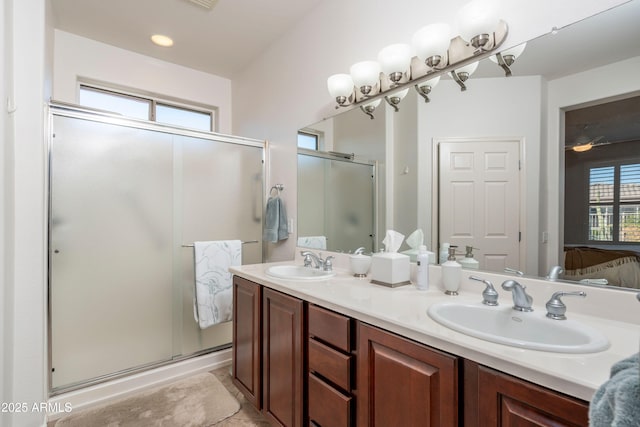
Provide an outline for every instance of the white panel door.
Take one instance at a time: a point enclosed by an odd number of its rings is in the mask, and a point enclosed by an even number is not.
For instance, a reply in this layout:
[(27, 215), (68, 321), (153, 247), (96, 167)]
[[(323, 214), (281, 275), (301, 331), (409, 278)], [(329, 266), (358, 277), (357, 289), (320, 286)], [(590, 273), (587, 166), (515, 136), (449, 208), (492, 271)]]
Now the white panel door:
[(474, 257), (480, 262), (480, 270), (502, 271), (506, 267), (519, 269), (520, 253), (520, 140), (498, 141), (483, 139), (448, 142), (442, 141), (439, 145), (439, 241), (458, 246), (457, 252), (464, 253), (466, 246), (474, 246)]

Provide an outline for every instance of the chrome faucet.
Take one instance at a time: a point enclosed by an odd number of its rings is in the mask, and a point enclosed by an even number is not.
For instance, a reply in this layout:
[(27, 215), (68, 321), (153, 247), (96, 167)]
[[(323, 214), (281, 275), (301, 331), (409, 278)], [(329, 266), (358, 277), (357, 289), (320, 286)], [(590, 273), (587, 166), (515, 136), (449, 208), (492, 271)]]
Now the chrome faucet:
[(559, 279), (560, 274), (564, 271), (562, 267), (558, 265), (552, 267), (549, 273), (546, 277), (547, 280), (555, 281), (555, 280)]
[(502, 283), (502, 287), (504, 290), (511, 291), (512, 293), (514, 304), (513, 309), (518, 311), (527, 312), (533, 311), (532, 304), (533, 298), (525, 292), (526, 287), (513, 280), (508, 280)]
[(510, 273), (514, 274), (518, 276), (523, 276), (524, 274), (523, 272), (512, 268), (506, 267), (505, 269), (504, 267), (504, 272)]
[(469, 279), (482, 282), (486, 285), (485, 289), (482, 293), (483, 299), (482, 303), (489, 306), (498, 306), (498, 296), (499, 296), (497, 292), (490, 281), (474, 276), (470, 276)]
[(332, 271), (332, 261), (334, 258), (333, 256), (329, 256), (325, 259), (322, 258), (321, 255), (317, 255), (310, 251), (302, 251), (300, 252), (304, 259), (304, 267), (311, 267), (312, 263), (314, 268), (321, 269), (324, 271)]
[(546, 316), (555, 320), (565, 320), (566, 318), (565, 314), (567, 309), (565, 305), (560, 298), (564, 296), (578, 296), (585, 297), (586, 293), (582, 291), (568, 292), (555, 292), (550, 299), (546, 304), (547, 312)]

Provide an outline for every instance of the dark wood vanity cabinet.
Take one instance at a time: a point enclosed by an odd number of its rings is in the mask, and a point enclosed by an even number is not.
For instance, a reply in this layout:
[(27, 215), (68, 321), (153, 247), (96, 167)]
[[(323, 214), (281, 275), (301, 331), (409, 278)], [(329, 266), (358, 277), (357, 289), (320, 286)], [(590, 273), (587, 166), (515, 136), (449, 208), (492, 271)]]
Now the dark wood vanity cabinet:
[(251, 403), (262, 412), (272, 425), (293, 427), (400, 426), (451, 426), (478, 427), (520, 426), (579, 427), (588, 426), (588, 402), (573, 398), (441, 351), (263, 286), (235, 275), (233, 282), (233, 382)]
[(303, 350), (304, 328), (304, 302), (298, 299), (267, 288), (263, 290), (263, 321), (262, 325), (263, 347), (263, 405), (262, 412), (273, 425), (279, 425), (291, 427), (302, 427), (304, 418), (304, 354)]
[(458, 426), (458, 358), (363, 323), (358, 323), (357, 395), (357, 419), (359, 427), (372, 426), (438, 426), (442, 427)]
[(464, 364), (464, 381), (465, 385), (464, 406), (464, 427), (507, 426), (584, 427), (588, 425), (588, 403), (547, 389), (489, 368), (479, 365), (474, 362), (466, 360)]
[(242, 278), (235, 276), (233, 280), (234, 311), (233, 338), (232, 352), (233, 356), (233, 382), (251, 403), (262, 412), (273, 426), (302, 427), (304, 418), (304, 404), (303, 400), (304, 386), (304, 304), (301, 300), (267, 288)]
[(251, 404), (258, 409), (261, 409), (262, 399), (262, 372), (261, 368), (262, 336), (261, 324), (262, 320), (262, 286), (248, 280), (234, 276), (233, 281), (233, 337), (232, 352), (233, 382)]
[(353, 393), (355, 372), (354, 359), (354, 320), (344, 316), (314, 305), (308, 304), (308, 341), (307, 345), (308, 365), (308, 411), (309, 425), (323, 427), (346, 427), (355, 425), (355, 400)]

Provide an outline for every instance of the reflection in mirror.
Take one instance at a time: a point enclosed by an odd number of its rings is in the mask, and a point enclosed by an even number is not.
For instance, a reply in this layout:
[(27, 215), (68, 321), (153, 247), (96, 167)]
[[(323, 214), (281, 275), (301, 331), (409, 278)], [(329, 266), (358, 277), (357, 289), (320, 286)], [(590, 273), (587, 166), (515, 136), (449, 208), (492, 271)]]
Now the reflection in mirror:
[(565, 112), (565, 226), (564, 231), (565, 279), (596, 281), (598, 283), (634, 288), (640, 287), (640, 97), (634, 97), (608, 102)]
[[(376, 213), (375, 205), (376, 173), (375, 162), (360, 162), (355, 160), (352, 155), (320, 152), (311, 150), (298, 149), (298, 210), (299, 214), (298, 229), (298, 246), (339, 252), (356, 242), (358, 247), (364, 247), (367, 252), (375, 251), (375, 236)], [(358, 249), (352, 246), (351, 251)]]
[[(525, 50), (510, 66), (512, 77), (505, 77), (505, 71), (494, 62), (482, 60), (476, 72), (465, 82), (467, 89), (464, 93), (449, 76), (444, 76), (428, 95), (429, 103), (412, 91), (398, 105), (399, 111), (395, 112), (384, 103), (376, 108), (374, 121), (357, 109), (344, 112), (320, 123), (341, 130), (331, 135), (331, 145), (340, 146), (342, 134), (348, 135), (348, 146), (355, 141), (372, 141), (352, 149), (320, 148), (359, 154), (379, 162), (379, 217), (378, 244), (386, 229), (394, 229), (408, 235), (417, 228), (424, 230), (425, 241), (434, 253), (450, 236), (439, 235), (438, 224), (441, 217), (453, 213), (439, 212), (437, 194), (439, 178), (436, 145), (443, 140), (476, 138), (503, 139), (515, 138), (523, 141), (522, 152), (524, 183), (520, 205), (521, 263), (517, 269), (530, 276), (546, 276), (553, 265), (564, 265), (564, 246), (594, 246), (594, 244), (568, 237), (575, 225), (588, 229), (588, 220), (561, 209), (575, 206), (565, 195), (576, 195), (575, 187), (565, 187), (572, 178), (564, 173), (565, 157), (574, 154), (564, 151), (564, 131), (571, 132), (571, 125), (566, 123), (564, 113), (599, 104), (631, 98), (640, 94), (640, 82), (636, 77), (640, 61), (640, 25), (640, 0), (634, 0), (534, 40), (528, 41)], [(362, 244), (353, 241), (340, 250), (352, 250)], [(636, 251), (639, 247), (632, 244), (619, 249)], [(613, 150), (616, 144), (599, 147), (603, 151)], [(596, 132), (604, 140), (611, 138), (602, 132)], [(376, 153), (370, 156), (366, 153), (370, 147)], [(504, 47), (512, 47), (507, 39)], [(633, 147), (626, 145), (629, 154)], [(567, 135), (572, 142), (576, 137)]]

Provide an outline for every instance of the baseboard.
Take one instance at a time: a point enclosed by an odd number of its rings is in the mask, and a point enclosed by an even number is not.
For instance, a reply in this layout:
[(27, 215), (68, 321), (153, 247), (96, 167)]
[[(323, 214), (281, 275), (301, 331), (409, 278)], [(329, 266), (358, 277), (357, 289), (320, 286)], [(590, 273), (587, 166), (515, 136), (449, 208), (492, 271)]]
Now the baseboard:
[(104, 403), (110, 400), (118, 399), (142, 390), (174, 381), (195, 374), (223, 367), (231, 364), (231, 349), (225, 349), (171, 364), (103, 383), (55, 396), (49, 399), (48, 406), (50, 410), (47, 417), (48, 421), (54, 421), (66, 415), (69, 410), (78, 411)]

